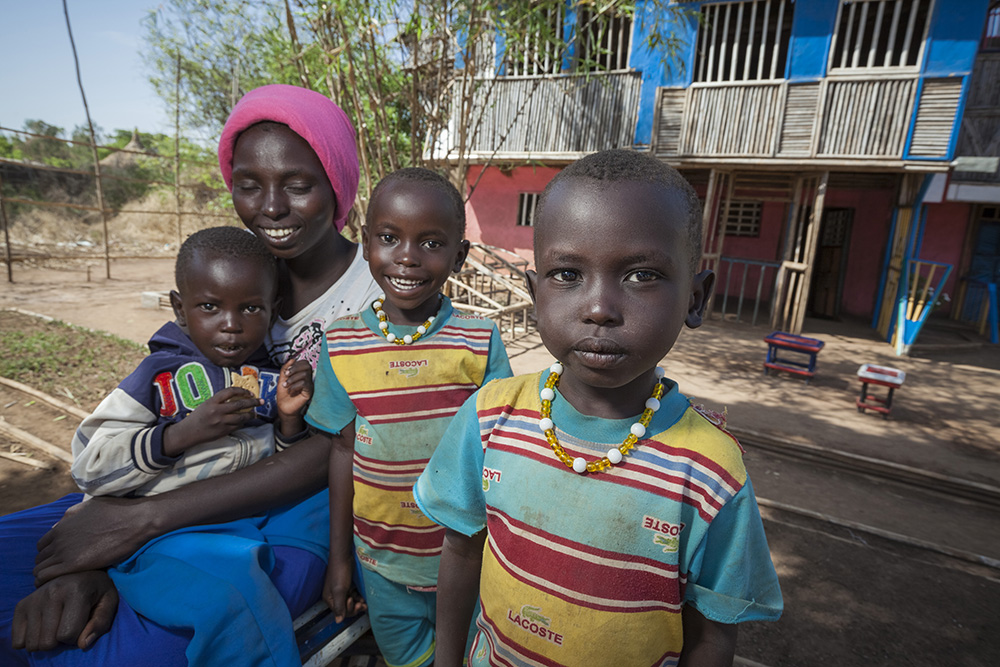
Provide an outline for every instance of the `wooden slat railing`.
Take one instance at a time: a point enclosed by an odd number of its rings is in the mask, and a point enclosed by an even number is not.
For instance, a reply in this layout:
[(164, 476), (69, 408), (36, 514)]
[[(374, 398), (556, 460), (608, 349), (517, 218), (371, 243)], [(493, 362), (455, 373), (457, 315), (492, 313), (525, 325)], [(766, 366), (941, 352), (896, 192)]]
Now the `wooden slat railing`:
[(633, 146), (642, 74), (635, 72), (608, 72), (585, 75), (535, 76), (512, 76), (480, 80), (476, 102), (476, 113), (482, 113), (481, 123), (475, 131), (468, 151), (473, 155), (504, 157), (546, 154), (581, 154), (614, 147), (628, 147)]

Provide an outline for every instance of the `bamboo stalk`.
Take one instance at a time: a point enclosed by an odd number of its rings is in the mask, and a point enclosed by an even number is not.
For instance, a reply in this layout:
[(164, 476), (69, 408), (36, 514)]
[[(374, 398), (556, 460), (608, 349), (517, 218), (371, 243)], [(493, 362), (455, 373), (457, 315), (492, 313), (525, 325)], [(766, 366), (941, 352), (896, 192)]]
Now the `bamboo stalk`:
[(96, 140), (80, 73), (79, 62), (71, 27), (67, 4), (66, 0), (62, 0), (64, 14), (76, 71), (76, 76), (87, 120), (94, 166), (98, 204), (102, 218), (105, 255), (106, 278), (111, 279), (108, 225), (107, 214), (105, 210), (99, 159), (96, 146)]
[(12, 438), (25, 445), (38, 450), (52, 457), (71, 464), (73, 461), (73, 457), (71, 453), (30, 433), (10, 424), (2, 417), (0, 417), (0, 434)]
[(44, 392), (35, 389), (29, 386), (2, 376), (0, 376), (0, 384), (15, 390), (29, 395), (67, 414), (82, 420), (88, 417), (89, 413), (75, 406), (70, 405), (59, 399)]
[(9, 219), (6, 212), (6, 205), (3, 193), (3, 179), (0, 175), (0, 223), (3, 227), (5, 244), (5, 255), (6, 261), (8, 282), (13, 284), (12, 261), (12, 251), (9, 233)]
[(176, 61), (175, 96), (175, 138), (174, 173), (175, 181), (174, 185), (175, 193), (175, 207), (177, 227), (178, 249), (183, 242), (182, 231), (180, 168), (180, 143), (179, 139), (180, 131), (180, 92), (181, 70), (181, 58), (180, 53), (178, 50)]
[(24, 455), (8, 452), (0, 451), (0, 458), (2, 458), (33, 467), (37, 469), (50, 470), (53, 466), (45, 462), (34, 459)]

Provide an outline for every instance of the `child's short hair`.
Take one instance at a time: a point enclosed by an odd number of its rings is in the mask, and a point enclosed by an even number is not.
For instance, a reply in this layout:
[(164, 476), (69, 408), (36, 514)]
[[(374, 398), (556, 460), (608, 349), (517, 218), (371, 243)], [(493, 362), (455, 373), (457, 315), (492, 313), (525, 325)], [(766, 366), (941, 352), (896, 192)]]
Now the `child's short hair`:
[(436, 189), (450, 198), (453, 206), (456, 219), (459, 223), (462, 237), (464, 238), (466, 226), (465, 204), (461, 195), (452, 182), (442, 175), (427, 168), (411, 167), (397, 170), (384, 177), (374, 188), (366, 211), (366, 223), (371, 223), (371, 214), (380, 195), (386, 186), (394, 182), (403, 181), (420, 182)]
[(548, 194), (557, 183), (570, 178), (587, 178), (600, 181), (615, 182), (635, 182), (661, 184), (666, 190), (675, 192), (679, 195), (687, 217), (692, 270), (696, 272), (701, 258), (702, 228), (702, 207), (695, 190), (676, 170), (650, 155), (623, 149), (610, 149), (591, 154), (571, 164), (556, 175), (549, 183), (540, 197), (535, 217), (535, 230), (536, 234)]
[(187, 238), (180, 247), (175, 264), (175, 279), (178, 290), (183, 292), (188, 271), (198, 255), (203, 262), (206, 258), (214, 259), (224, 257), (250, 261), (256, 263), (260, 270), (269, 273), (276, 287), (277, 267), (277, 260), (254, 234), (242, 228), (221, 226), (208, 228), (196, 232)]

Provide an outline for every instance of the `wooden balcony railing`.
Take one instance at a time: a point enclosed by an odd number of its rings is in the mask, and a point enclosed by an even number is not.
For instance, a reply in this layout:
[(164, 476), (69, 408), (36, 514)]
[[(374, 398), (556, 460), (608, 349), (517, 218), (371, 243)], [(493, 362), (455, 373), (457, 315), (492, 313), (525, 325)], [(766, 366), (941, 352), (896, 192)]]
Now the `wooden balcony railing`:
[(814, 82), (792, 84), (786, 81), (695, 84), (688, 88), (659, 88), (653, 152), (660, 158), (759, 158), (792, 161), (803, 158), (824, 158), (830, 161), (876, 160), (896, 162), (906, 159), (948, 158), (962, 89), (963, 76), (923, 80), (923, 84), (914, 76), (890, 78), (829, 78)]
[(509, 76), (480, 80), (477, 92), (477, 114), (482, 111), (482, 120), (473, 130), (468, 151), (473, 156), (494, 156), (500, 158), (539, 156), (558, 154), (576, 155), (614, 147), (629, 147), (633, 145), (639, 102), (641, 75), (637, 72), (607, 72), (586, 75), (532, 76)]

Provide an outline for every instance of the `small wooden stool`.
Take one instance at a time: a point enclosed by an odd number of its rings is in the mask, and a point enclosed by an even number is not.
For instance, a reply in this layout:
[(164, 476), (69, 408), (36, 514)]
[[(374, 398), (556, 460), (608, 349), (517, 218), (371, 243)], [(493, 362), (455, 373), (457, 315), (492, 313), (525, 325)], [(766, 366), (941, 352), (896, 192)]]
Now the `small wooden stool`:
[[(818, 354), (825, 345), (824, 341), (816, 339), (779, 331), (775, 331), (764, 338), (768, 345), (767, 357), (764, 363), (764, 374), (768, 375), (769, 369), (782, 370), (804, 376), (807, 384), (815, 373)], [(808, 360), (796, 360), (779, 357), (779, 351), (798, 353), (806, 356)]]
[[(864, 413), (867, 408), (881, 413), (884, 419), (887, 419), (891, 409), (894, 391), (902, 385), (905, 380), (905, 372), (894, 368), (881, 366), (873, 364), (864, 364), (859, 367), (857, 375), (862, 385), (860, 398), (856, 402), (858, 412)], [(869, 395), (869, 385), (878, 385), (888, 387), (887, 396), (883, 398)]]

